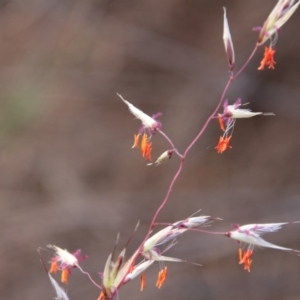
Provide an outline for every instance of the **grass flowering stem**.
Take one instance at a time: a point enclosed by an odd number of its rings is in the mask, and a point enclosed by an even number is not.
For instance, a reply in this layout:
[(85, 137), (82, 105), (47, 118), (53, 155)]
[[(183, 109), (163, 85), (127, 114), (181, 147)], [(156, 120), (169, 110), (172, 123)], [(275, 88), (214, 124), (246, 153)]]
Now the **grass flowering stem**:
[(179, 152), (174, 145), (172, 141), (161, 129), (157, 129), (158, 132), (169, 142), (172, 147), (172, 151), (173, 149), (175, 153), (181, 158), (182, 158), (182, 156)]
[(97, 287), (101, 290), (102, 290), (102, 287), (95, 282), (89, 273), (85, 271), (78, 265), (76, 266), (80, 271), (80, 272), (88, 276), (89, 280)]

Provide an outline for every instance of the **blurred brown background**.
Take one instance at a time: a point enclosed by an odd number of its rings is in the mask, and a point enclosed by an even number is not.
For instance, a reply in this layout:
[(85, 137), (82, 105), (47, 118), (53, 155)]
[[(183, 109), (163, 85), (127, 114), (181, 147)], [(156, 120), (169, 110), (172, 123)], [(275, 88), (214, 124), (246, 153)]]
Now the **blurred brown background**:
[[(147, 167), (138, 150), (131, 148), (134, 134), (140, 126), (117, 96), (116, 92), (150, 115), (159, 111), (163, 113), (163, 129), (182, 152), (199, 130), (217, 103), (228, 78), (228, 69), (222, 41), (223, 6), (226, 6), (236, 52), (237, 68), (243, 64), (256, 43), (257, 33), (252, 33), (252, 27), (261, 25), (277, 1), (245, 0), (175, 0), (169, 1), (147, 0), (80, 0), (7, 0), (0, 3), (0, 194), (1, 250), (0, 273), (1, 299), (52, 299), (54, 293), (40, 264), (36, 249), (51, 243), (73, 251), (80, 247), (90, 258), (81, 265), (96, 277), (96, 273), (103, 270), (106, 258), (112, 250), (117, 233), (121, 234), (119, 245), (120, 250), (140, 219), (141, 225), (127, 251), (132, 253), (141, 241), (154, 212), (164, 197), (168, 186), (178, 166), (179, 160), (175, 155), (167, 164), (157, 167)], [(221, 217), (223, 221), (215, 222), (210, 229), (227, 231), (231, 229), (231, 223), (242, 224), (299, 220), (300, 202), (299, 116), (300, 112), (300, 54), (300, 12), (298, 11), (283, 28), (276, 46), (276, 70), (256, 71), (264, 51), (262, 46), (251, 63), (226, 94), (231, 103), (240, 97), (255, 111), (274, 112), (277, 117), (258, 117), (237, 122), (232, 142), (232, 149), (221, 155), (214, 150), (220, 134), (217, 122), (211, 124), (201, 139), (190, 152), (183, 171), (174, 188), (169, 202), (158, 218), (163, 222), (172, 222), (185, 218), (200, 208), (203, 214)], [(251, 273), (243, 271), (237, 260), (237, 244), (226, 238), (188, 232), (168, 254), (204, 264), (200, 267), (183, 264), (169, 264), (169, 279), (160, 291), (154, 287), (159, 265), (155, 264), (147, 273), (148, 279), (146, 291), (139, 293), (139, 279), (123, 287), (119, 299), (279, 299), (294, 300), (300, 297), (300, 258), (272, 249), (256, 249)], [(100, 292), (76, 269), (67, 288), (70, 299), (96, 299)], [(300, 249), (299, 226), (292, 224), (276, 234), (266, 236), (267, 240), (288, 247)], [(169, 148), (167, 142), (157, 134), (153, 139), (153, 158)], [(48, 261), (51, 255), (44, 251), (44, 260)]]

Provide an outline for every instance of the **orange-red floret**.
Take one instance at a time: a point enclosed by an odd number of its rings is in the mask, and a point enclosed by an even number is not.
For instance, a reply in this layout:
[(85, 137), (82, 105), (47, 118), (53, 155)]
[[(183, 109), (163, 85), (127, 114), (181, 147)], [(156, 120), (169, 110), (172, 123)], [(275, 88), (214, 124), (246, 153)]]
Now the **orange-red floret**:
[(160, 289), (164, 283), (167, 277), (167, 267), (165, 266), (163, 270), (161, 270), (158, 274), (157, 282), (156, 283), (156, 287)]
[(250, 267), (252, 263), (251, 256), (252, 258), (253, 252), (253, 251), (249, 249), (244, 252), (244, 255), (241, 248), (240, 250), (239, 248), (239, 264), (244, 264), (244, 270), (248, 270), (246, 271), (250, 272)]
[(232, 148), (229, 144), (230, 141), (232, 136), (228, 136), (230, 137), (224, 137), (226, 138), (220, 137), (219, 140), (218, 145), (214, 148), (217, 149), (217, 152), (222, 154), (225, 151), (229, 148)]
[(104, 300), (106, 297), (103, 291), (102, 290), (97, 300)]
[(270, 70), (270, 68), (274, 69), (275, 67), (273, 66), (277, 63), (274, 60), (274, 55), (276, 51), (271, 47), (265, 47), (264, 57), (263, 58), (258, 69), (259, 70), (264, 70), (264, 69), (267, 65)]
[(139, 144), (138, 146), (139, 142), (140, 134), (134, 134), (134, 143), (132, 147), (133, 148), (139, 148)]
[(49, 273), (56, 273), (58, 270), (58, 265), (57, 261), (52, 261), (51, 264)]
[(225, 128), (223, 120), (221, 115), (219, 113), (218, 115), (218, 119), (220, 127), (222, 131), (225, 131)]
[(68, 279), (69, 271), (68, 269), (63, 269), (62, 271), (61, 278), (61, 282), (66, 284), (68, 283)]
[[(144, 133), (142, 137), (141, 144), (140, 142), (140, 148), (142, 156), (146, 159), (146, 160), (151, 161), (152, 143), (149, 142), (147, 134)], [(139, 147), (138, 145), (139, 141), (140, 134), (136, 135), (134, 135), (134, 145), (131, 147), (134, 148)]]
[(140, 291), (143, 291), (146, 286), (146, 277), (144, 273), (141, 275), (141, 282)]

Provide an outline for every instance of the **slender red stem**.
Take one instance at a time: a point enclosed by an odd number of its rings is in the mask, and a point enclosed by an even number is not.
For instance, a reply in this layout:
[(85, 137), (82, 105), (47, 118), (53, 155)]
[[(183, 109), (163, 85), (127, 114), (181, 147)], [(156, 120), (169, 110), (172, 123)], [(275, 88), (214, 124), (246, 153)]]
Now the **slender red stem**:
[(157, 217), (160, 212), (163, 208), (167, 202), (169, 198), (170, 194), (175, 183), (180, 174), (183, 167), (184, 161), (184, 159), (182, 158), (178, 169), (173, 178), (167, 191), (167, 193), (164, 199), (161, 204), (156, 211), (153, 217), (149, 227), (149, 231), (145, 240), (147, 239), (150, 233), (151, 232)]
[[(186, 149), (181, 159), (179, 167), (173, 178), (167, 191), (166, 195), (161, 204), (156, 211), (149, 226), (149, 229), (140, 247), (139, 248), (139, 252), (142, 248), (144, 243), (148, 238), (153, 228), (155, 222), (160, 212), (166, 204), (168, 200), (173, 187), (176, 181), (180, 174), (183, 167), (185, 158), (190, 150), (198, 140), (206, 129), (210, 122), (215, 116), (220, 107), (229, 88), (231, 84), (241, 73), (247, 66), (257, 50), (258, 46), (256, 45), (254, 49), (251, 53), (249, 57), (239, 71), (234, 75), (231, 73), (228, 81), (222, 93), (220, 100), (215, 109), (204, 124), (202, 128), (194, 139)], [(175, 150), (174, 145), (170, 138), (165, 134), (161, 131), (159, 131), (168, 141)]]
[(221, 106), (224, 99), (226, 93), (230, 85), (233, 80), (233, 77), (230, 77), (224, 89), (221, 97), (218, 104), (213, 112), (209, 117), (198, 134), (187, 148), (184, 153), (183, 157), (185, 158), (189, 151), (194, 145), (198, 140), (206, 129), (212, 119), (214, 119), (215, 116), (220, 107)]
[(237, 78), (243, 70), (244, 70), (251, 60), (256, 52), (259, 46), (257, 45), (256, 45), (253, 50), (246, 62), (244, 64), (237, 73), (233, 76), (233, 80)]
[(78, 265), (76, 267), (84, 274), (88, 276), (89, 280), (97, 287), (101, 290), (102, 290), (102, 287), (95, 282), (89, 273), (85, 271)]
[[(231, 84), (241, 73), (247, 66), (257, 50), (258, 47), (257, 44), (247, 60), (241, 68), (234, 76), (231, 71), (229, 79), (223, 91), (220, 99), (214, 111), (209, 117), (197, 135), (192, 141), (186, 149), (183, 155), (176, 152), (181, 158), (178, 170), (177, 171), (172, 179), (166, 194), (162, 202), (156, 211), (152, 219), (147, 233), (144, 238), (142, 242), (133, 256), (132, 262), (136, 260), (134, 259), (142, 252), (143, 246), (146, 241), (149, 237), (155, 224), (155, 222), (159, 214), (166, 204), (168, 202), (172, 189), (182, 170), (186, 156), (190, 150), (203, 134), (212, 119), (214, 119), (217, 112), (221, 106), (225, 96)], [(167, 140), (171, 145), (173, 149), (177, 151), (171, 139), (164, 133), (160, 130), (158, 130)], [(226, 235), (226, 232), (212, 232), (204, 230), (197, 230), (202, 232), (219, 235)]]
[(172, 148), (177, 155), (182, 158), (182, 156), (178, 151), (172, 141), (164, 132), (159, 129), (157, 129), (158, 132), (165, 137), (165, 138), (170, 144)]

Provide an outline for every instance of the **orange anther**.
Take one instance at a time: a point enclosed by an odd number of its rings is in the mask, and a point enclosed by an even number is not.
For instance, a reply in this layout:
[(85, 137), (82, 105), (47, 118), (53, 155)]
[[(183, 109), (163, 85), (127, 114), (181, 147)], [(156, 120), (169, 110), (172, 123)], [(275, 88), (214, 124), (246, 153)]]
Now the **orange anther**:
[(274, 55), (276, 51), (274, 50), (270, 47), (265, 47), (264, 57), (263, 58), (258, 69), (259, 70), (263, 70), (267, 65), (270, 70), (270, 68), (274, 69), (274, 64), (276, 64), (276, 62), (274, 60)]
[(144, 272), (141, 276), (141, 284), (140, 291), (143, 291), (146, 286), (146, 278)]
[(66, 283), (67, 285), (68, 281), (68, 277), (69, 273), (68, 269), (63, 269), (62, 272), (61, 277), (61, 281), (62, 283)]
[(229, 148), (233, 148), (229, 145), (230, 139), (231, 141), (231, 136), (228, 137), (224, 137), (226, 138), (220, 137), (219, 140), (218, 144), (215, 148), (215, 150), (216, 148), (218, 153), (222, 153), (228, 149)]
[(156, 287), (160, 289), (164, 283), (167, 277), (167, 267), (166, 267), (158, 273), (158, 279), (157, 277)]
[(58, 265), (57, 261), (52, 261), (51, 264), (49, 273), (56, 273), (58, 269)]
[(151, 161), (151, 155), (152, 147), (152, 143), (150, 143), (148, 142), (148, 138), (146, 134), (144, 134), (142, 138), (141, 145), (141, 152), (143, 157), (148, 160)]
[(104, 300), (105, 299), (105, 295), (102, 290), (97, 300)]
[(242, 249), (239, 249), (239, 264), (244, 264), (244, 270), (248, 270), (246, 271), (250, 272), (250, 267), (252, 263), (252, 260), (250, 258), (252, 257), (253, 253), (253, 251), (249, 249), (247, 251), (246, 250), (244, 254), (242, 253)]
[(225, 128), (223, 120), (221, 115), (219, 113), (218, 115), (218, 119), (220, 127), (222, 131), (225, 131)]
[(133, 148), (137, 148), (135, 147), (139, 148), (138, 144), (139, 142), (140, 134), (134, 134), (134, 143), (132, 147)]

